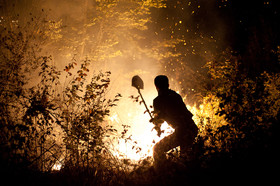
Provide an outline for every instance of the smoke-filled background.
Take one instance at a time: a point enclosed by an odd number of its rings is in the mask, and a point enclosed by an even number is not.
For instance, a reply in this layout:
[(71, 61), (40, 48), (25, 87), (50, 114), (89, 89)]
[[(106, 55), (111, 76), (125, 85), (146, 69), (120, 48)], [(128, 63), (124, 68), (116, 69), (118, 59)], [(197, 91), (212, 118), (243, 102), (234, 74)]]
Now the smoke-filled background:
[[(200, 164), (190, 163), (198, 172), (193, 179), (202, 172), (212, 171), (216, 164), (222, 165), (228, 163), (228, 157), (237, 157), (231, 164), (241, 165), (239, 158), (245, 161), (263, 146), (262, 153), (272, 146), (274, 125), (279, 119), (279, 37), (279, 7), (276, 0), (258, 0), (245, 2), (240, 0), (189, 0), (183, 1), (165, 0), (0, 0), (1, 62), (0, 99), (1, 103), (1, 163), (6, 167), (22, 167), (42, 172), (65, 169), (65, 175), (77, 173), (72, 178), (79, 178), (78, 171), (87, 167), (87, 176), (94, 174), (92, 184), (112, 183), (107, 179), (108, 175), (116, 183), (129, 179), (126, 171), (138, 174), (136, 170), (141, 170), (149, 165), (153, 145), (161, 139), (152, 130), (153, 124), (149, 123), (149, 116), (135, 88), (131, 86), (131, 80), (134, 75), (138, 75), (144, 80), (144, 87), (141, 91), (148, 106), (152, 105), (154, 97), (158, 96), (153, 81), (158, 74), (168, 75), (170, 82), (170, 87), (181, 95), (188, 108), (194, 115), (194, 119), (200, 130), (200, 136), (204, 146), (200, 146)], [(144, 172), (142, 183), (152, 183), (158, 178), (150, 172)], [(169, 181), (177, 178), (179, 184), (183, 179), (172, 171), (173, 177)], [(166, 136), (173, 131), (165, 124)], [(184, 167), (180, 172), (188, 174), (190, 170)], [(68, 168), (76, 168), (77, 172), (67, 172)], [(247, 157), (245, 149), (252, 149)], [(190, 166), (183, 160), (184, 166)], [(132, 159), (137, 164), (130, 164)], [(253, 167), (253, 161), (248, 164)], [(153, 176), (154, 180), (146, 178)], [(253, 145), (258, 143), (258, 148)], [(18, 175), (20, 171), (13, 174)]]
[[(226, 28), (226, 21), (218, 15), (219, 6), (227, 6), (220, 2), (212, 1), (204, 2), (202, 6), (199, 2), (148, 1), (144, 2), (118, 1), (9, 1), (9, 2), (3, 1), (1, 5), (3, 17), (2, 23), (6, 20), (4, 14), (24, 28), (47, 32), (47, 37), (40, 46), (42, 54), (52, 56), (54, 62), (59, 68), (63, 68), (76, 55), (78, 59), (83, 59), (86, 57), (92, 60), (92, 68), (97, 71), (101, 69), (105, 71), (110, 69), (115, 76), (123, 75), (131, 73), (135, 70), (152, 73), (151, 79), (145, 82), (151, 82), (155, 74), (164, 73), (170, 75), (170, 79), (180, 82), (184, 85), (184, 90), (191, 95), (195, 89), (197, 82), (190, 83), (190, 81), (198, 81), (198, 76), (203, 76), (201, 67), (207, 62), (211, 60), (211, 56), (216, 52), (224, 49), (225, 35), (229, 32)], [(184, 79), (177, 74), (182, 72), (188, 73)], [(48, 27), (46, 31), (41, 28), (42, 26)], [(229, 20), (227, 24), (231, 24)]]
[(266, 69), (274, 69), (275, 65), (265, 64), (271, 57), (271, 53), (276, 50), (278, 36), (277, 19), (279, 14), (274, 2), (258, 1), (254, 3), (244, 3), (237, 1), (153, 1), (134, 2), (130, 1), (63, 1), (34, 1), (30, 0), (26, 1), (1, 1), (1, 23), (12, 21), (21, 26), (21, 29), (32, 29), (26, 32), (43, 32), (47, 35), (40, 41), (35, 40), (32, 42), (43, 42), (40, 46), (41, 54), (52, 56), (53, 63), (62, 70), (75, 55), (78, 61), (87, 57), (92, 61), (91, 68), (96, 71), (112, 71), (115, 81), (125, 85), (116, 85), (127, 90), (128, 83), (124, 83), (122, 77), (140, 73), (148, 73), (145, 83), (149, 86), (156, 74), (167, 74), (178, 90), (182, 91), (187, 96), (190, 103), (197, 101), (194, 96), (203, 93), (209, 84), (206, 70), (202, 68), (207, 62), (212, 61), (217, 54), (228, 49), (234, 51), (249, 61), (258, 53), (257, 61), (245, 64), (245, 68), (258, 73)]

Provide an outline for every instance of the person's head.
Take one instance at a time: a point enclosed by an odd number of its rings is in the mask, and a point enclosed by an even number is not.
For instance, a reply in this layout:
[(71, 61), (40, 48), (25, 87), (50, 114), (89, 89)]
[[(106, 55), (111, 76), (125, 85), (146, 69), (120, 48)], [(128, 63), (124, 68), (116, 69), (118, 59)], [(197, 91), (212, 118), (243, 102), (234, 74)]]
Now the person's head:
[(161, 90), (168, 89), (169, 87), (169, 81), (167, 76), (163, 75), (161, 75), (157, 76), (154, 80), (154, 83), (158, 91)]

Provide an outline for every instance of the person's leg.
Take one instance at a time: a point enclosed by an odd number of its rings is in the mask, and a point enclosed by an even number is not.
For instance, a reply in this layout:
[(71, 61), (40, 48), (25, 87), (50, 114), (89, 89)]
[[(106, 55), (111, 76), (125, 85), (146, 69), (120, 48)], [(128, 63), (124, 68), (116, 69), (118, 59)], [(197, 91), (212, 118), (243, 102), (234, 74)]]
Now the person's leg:
[(181, 139), (180, 141), (179, 139), (180, 147), (180, 153), (183, 157), (186, 156), (189, 158), (187, 159), (192, 159), (194, 154), (193, 151), (192, 147), (193, 147), (195, 139), (197, 135), (197, 132), (195, 131), (189, 131), (184, 135), (177, 137)]
[(154, 165), (156, 168), (157, 169), (161, 169), (162, 165), (163, 167), (167, 159), (166, 156), (166, 152), (167, 152), (171, 149), (176, 147), (180, 144), (178, 144), (175, 132), (174, 133), (164, 138), (157, 143), (154, 147), (153, 155), (154, 159)]

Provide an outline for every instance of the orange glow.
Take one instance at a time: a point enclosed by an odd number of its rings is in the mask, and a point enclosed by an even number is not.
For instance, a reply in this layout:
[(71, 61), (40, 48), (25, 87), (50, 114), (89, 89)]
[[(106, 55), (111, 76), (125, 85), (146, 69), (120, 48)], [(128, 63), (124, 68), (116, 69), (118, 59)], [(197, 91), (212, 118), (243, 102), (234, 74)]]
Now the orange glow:
[[(129, 127), (127, 136), (130, 136), (129, 140), (121, 139), (114, 143), (114, 148), (111, 148), (113, 154), (120, 159), (128, 159), (132, 160), (136, 162), (142, 159), (153, 156), (153, 148), (155, 144), (165, 137), (173, 133), (174, 129), (165, 122), (162, 124), (161, 128), (165, 132), (159, 137), (157, 136), (157, 132), (153, 129), (154, 125), (149, 122), (150, 118), (148, 113), (144, 114), (137, 109), (144, 107), (142, 105), (139, 107), (134, 107), (137, 103), (133, 103), (129, 102), (126, 106), (130, 108), (129, 111), (126, 115), (127, 117), (123, 120), (129, 120), (132, 124), (130, 129)], [(193, 119), (199, 129), (199, 135), (206, 135), (204, 130), (206, 125), (210, 125), (213, 130), (220, 126), (228, 124), (227, 123), (223, 116), (219, 116), (215, 114), (219, 106), (219, 100), (214, 96), (208, 96), (203, 99), (203, 103), (197, 107), (196, 105), (192, 106), (186, 105), (188, 109), (193, 113)], [(121, 123), (122, 120), (118, 117), (118, 114), (113, 114), (110, 118), (110, 121), (114, 122)], [(152, 95), (147, 96), (151, 101)], [(123, 116), (122, 112), (118, 113)], [(179, 91), (176, 92), (179, 93)]]
[(52, 170), (53, 171), (57, 171), (61, 170), (63, 162), (62, 164), (62, 161), (58, 161), (53, 165)]
[[(175, 130), (171, 127), (165, 122), (162, 124), (161, 129), (165, 131), (164, 132), (160, 137), (157, 136), (157, 132), (152, 128), (154, 127), (152, 123), (149, 123), (149, 116), (148, 114), (142, 115), (143, 116), (139, 115), (134, 117), (136, 125), (132, 126), (131, 127), (129, 140), (126, 141), (125, 139), (119, 139), (114, 145), (114, 147), (112, 151), (113, 155), (121, 159), (129, 159), (136, 162), (142, 159), (149, 157), (153, 155), (153, 148), (156, 143), (165, 137), (173, 133), (174, 131)], [(115, 121), (114, 116), (109, 119), (114, 119)]]

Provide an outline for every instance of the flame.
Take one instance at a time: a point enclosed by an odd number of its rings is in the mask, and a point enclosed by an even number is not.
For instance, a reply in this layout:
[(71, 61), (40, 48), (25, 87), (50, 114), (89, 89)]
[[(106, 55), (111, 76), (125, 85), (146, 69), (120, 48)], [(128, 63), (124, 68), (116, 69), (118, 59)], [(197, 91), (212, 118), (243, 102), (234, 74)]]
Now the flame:
[[(173, 133), (174, 129), (164, 122), (160, 129), (165, 131), (160, 137), (157, 136), (157, 132), (153, 130), (153, 124), (149, 122), (149, 116), (147, 113), (143, 115), (143, 113), (138, 111), (132, 112), (136, 108), (131, 108), (131, 112), (126, 115), (130, 118), (132, 122), (133, 126), (131, 126), (130, 134), (130, 140), (121, 139), (116, 143), (114, 148), (113, 153), (116, 157), (138, 161), (145, 158), (153, 155), (153, 148), (155, 144), (165, 137)], [(205, 135), (205, 126), (210, 124), (213, 130), (214, 130), (220, 126), (228, 124), (227, 123), (224, 117), (216, 115), (217, 111), (219, 107), (219, 100), (214, 96), (209, 96), (203, 97), (203, 103), (197, 107), (196, 105), (192, 106), (188, 105), (185, 106), (193, 113), (193, 119), (200, 131), (199, 130), (200, 135)], [(114, 115), (109, 119), (112, 121), (121, 121), (118, 117), (118, 115)], [(185, 101), (185, 97), (183, 100)], [(179, 91), (176, 92), (179, 93)]]
[[(120, 159), (129, 159), (135, 162), (138, 162), (148, 157), (153, 157), (153, 149), (156, 143), (165, 137), (173, 133), (174, 129), (165, 122), (162, 124), (161, 129), (163, 132), (159, 138), (156, 131), (154, 129), (153, 131), (154, 125), (148, 121), (151, 119), (148, 113), (143, 114), (142, 109), (143, 111), (143, 105), (139, 105), (135, 103), (130, 100), (124, 100), (125, 104), (120, 106), (116, 111), (112, 113), (111, 117), (109, 117), (109, 120), (113, 125), (118, 124), (126, 123), (130, 123), (130, 127), (127, 132), (127, 138), (119, 138), (116, 142), (112, 143), (110, 148), (113, 155)], [(152, 101), (155, 95), (146, 91), (145, 98), (148, 103)], [(125, 111), (129, 110), (129, 112)], [(179, 93), (179, 91), (176, 92)]]
[(53, 171), (60, 171), (62, 167), (62, 161), (55, 161), (57, 162), (53, 165), (52, 170)]
[[(135, 116), (134, 117), (135, 125), (131, 126), (129, 134), (129, 139), (119, 139), (116, 144), (115, 142), (112, 149), (112, 151), (113, 155), (120, 159), (129, 159), (136, 162), (151, 156), (153, 155), (153, 148), (155, 144), (165, 137), (173, 133), (174, 129), (171, 127), (165, 122), (162, 125), (160, 129), (164, 131), (159, 138), (157, 135), (157, 131), (153, 130), (154, 125), (148, 121), (150, 119), (148, 114), (141, 115)], [(114, 114), (110, 119), (112, 121), (117, 119), (118, 120)], [(128, 113), (128, 116), (132, 117), (132, 113)]]

